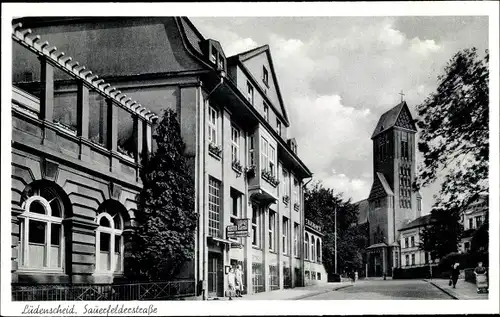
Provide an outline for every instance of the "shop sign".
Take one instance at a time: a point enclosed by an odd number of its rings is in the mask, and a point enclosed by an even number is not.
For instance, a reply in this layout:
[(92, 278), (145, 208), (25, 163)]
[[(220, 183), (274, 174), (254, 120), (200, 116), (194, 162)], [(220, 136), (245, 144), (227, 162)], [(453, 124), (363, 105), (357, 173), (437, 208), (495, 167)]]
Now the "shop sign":
[(226, 230), (227, 232), (227, 238), (235, 238), (246, 237), (250, 237), (249, 226), (249, 220), (250, 219), (247, 218), (243, 219), (236, 219), (236, 223), (233, 225), (229, 225)]

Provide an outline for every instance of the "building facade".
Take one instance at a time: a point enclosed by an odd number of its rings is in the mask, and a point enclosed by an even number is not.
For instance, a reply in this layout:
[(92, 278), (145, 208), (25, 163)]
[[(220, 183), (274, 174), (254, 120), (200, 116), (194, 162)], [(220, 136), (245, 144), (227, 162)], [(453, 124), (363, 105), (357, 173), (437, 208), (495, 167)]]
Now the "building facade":
[(399, 229), (400, 235), (400, 239), (399, 243), (400, 247), (400, 251), (394, 259), (393, 264), (394, 269), (400, 267), (404, 269), (414, 267), (431, 265), (434, 261), (431, 259), (430, 252), (425, 252), (418, 247), (421, 242), (422, 232), (430, 222), (431, 216), (429, 213), (428, 215), (422, 216), (410, 222)]
[(484, 223), (487, 216), (488, 206), (488, 194), (479, 194), (477, 197), (463, 212), (460, 220), (463, 227), (463, 232), (459, 247), (459, 250), (464, 253), (465, 253), (471, 250), (471, 241), (474, 234), (477, 229)]
[(412, 184), (415, 180), (416, 167), (415, 162), (415, 139), (416, 127), (406, 102), (402, 102), (382, 115), (379, 120), (371, 138), (373, 142), (373, 174), (374, 180), (368, 198), (357, 203), (360, 210), (359, 224), (368, 223), (368, 244), (365, 255), (366, 269), (365, 276), (374, 276), (391, 275), (392, 267), (401, 267), (400, 247), (400, 228), (421, 216), (421, 197), (419, 193), (413, 190)]
[[(204, 298), (222, 296), (227, 288), (226, 267), (238, 264), (243, 266), (245, 290), (251, 293), (304, 285), (303, 275), (304, 267), (303, 242), (304, 236), (303, 183), (312, 174), (299, 157), (295, 140), (288, 137), (289, 120), (279, 87), (270, 50), (267, 45), (227, 58), (219, 42), (204, 38), (187, 18), (167, 17), (163, 18), (66, 18), (42, 19), (30, 18), (17, 20), (47, 41), (101, 75), (103, 80), (120, 91), (119, 100), (142, 113), (160, 113), (164, 108), (171, 108), (177, 113), (195, 188), (195, 211), (200, 215), (196, 238), (196, 258), (186, 269), (185, 277), (194, 279), (202, 285)], [(24, 88), (37, 85), (36, 60), (14, 47), (14, 81)], [(149, 138), (154, 132), (154, 118), (150, 124), (138, 123), (125, 115), (116, 119), (124, 125), (116, 129), (117, 139), (129, 132), (142, 138), (149, 137), (147, 143), (153, 152), (156, 144)], [(90, 125), (91, 137), (98, 143), (112, 135), (104, 124)], [(68, 68), (75, 69), (81, 77), (86, 71), (55, 51), (50, 53)], [(67, 84), (54, 89), (54, 93), (66, 96), (73, 88), (63, 77), (54, 76), (54, 81)], [(63, 126), (71, 126), (80, 119), (71, 113), (58, 116)], [(136, 208), (131, 197), (122, 196), (128, 213)], [(119, 143), (121, 152), (129, 153), (135, 142)], [(105, 114), (100, 103), (96, 102), (95, 111), (89, 111), (97, 116)], [(107, 196), (88, 190), (88, 199), (99, 201), (99, 196)], [(89, 211), (87, 222), (96, 224), (98, 214)], [(97, 256), (89, 250), (101, 241), (88, 241), (89, 259)], [(131, 195), (135, 197), (141, 188), (140, 180), (135, 173), (135, 192)], [(62, 104), (69, 109), (73, 105), (67, 97)], [(90, 264), (87, 273), (92, 273), (94, 260), (86, 260)], [(239, 232), (237, 236), (227, 233), (236, 228)], [(133, 99), (140, 100), (149, 110), (137, 102), (133, 103)], [(133, 168), (140, 170), (140, 164), (136, 162)], [(116, 170), (118, 180), (122, 174), (121, 170)], [(97, 117), (94, 122), (108, 122)], [(68, 204), (76, 204), (70, 196)], [(92, 233), (96, 230), (91, 226), (87, 230)], [(88, 188), (99, 188), (89, 184)]]
[(304, 277), (306, 286), (326, 283), (328, 279), (327, 273), (322, 263), (322, 242), (323, 234), (319, 225), (316, 224), (308, 219), (305, 220), (304, 245)]

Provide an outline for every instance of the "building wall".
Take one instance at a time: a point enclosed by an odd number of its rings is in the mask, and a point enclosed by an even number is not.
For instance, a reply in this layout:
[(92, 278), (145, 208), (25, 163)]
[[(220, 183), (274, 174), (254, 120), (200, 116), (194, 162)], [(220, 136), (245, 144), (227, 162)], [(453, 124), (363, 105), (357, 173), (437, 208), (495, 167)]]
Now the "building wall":
[[(426, 259), (426, 252), (418, 248), (421, 238), (421, 234), (423, 229), (419, 227), (420, 228), (414, 228), (402, 231), (401, 232), (399, 244), (400, 244), (400, 255), (401, 253), (400, 261), (401, 267), (405, 268), (408, 267), (413, 267), (417, 266), (428, 265), (431, 258), (429, 252)], [(408, 255), (410, 263), (406, 263), (406, 255)], [(409, 246), (405, 245), (405, 239), (408, 238), (408, 242)], [(412, 246), (411, 241), (412, 236), (414, 240), (414, 246)], [(413, 265), (412, 258), (413, 254), (415, 258), (415, 262)]]

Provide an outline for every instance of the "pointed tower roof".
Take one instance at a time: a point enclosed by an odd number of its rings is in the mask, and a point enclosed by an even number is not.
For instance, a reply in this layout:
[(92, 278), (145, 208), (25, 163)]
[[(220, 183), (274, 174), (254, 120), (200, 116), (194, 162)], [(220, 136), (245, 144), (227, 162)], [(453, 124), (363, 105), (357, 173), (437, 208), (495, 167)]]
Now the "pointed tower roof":
[(371, 138), (372, 139), (379, 135), (379, 134), (388, 130), (392, 128), (397, 125), (398, 121), (403, 112), (407, 116), (409, 120), (404, 127), (408, 129), (416, 132), (417, 131), (407, 104), (404, 100), (397, 105), (383, 114), (382, 114), (372, 135)]

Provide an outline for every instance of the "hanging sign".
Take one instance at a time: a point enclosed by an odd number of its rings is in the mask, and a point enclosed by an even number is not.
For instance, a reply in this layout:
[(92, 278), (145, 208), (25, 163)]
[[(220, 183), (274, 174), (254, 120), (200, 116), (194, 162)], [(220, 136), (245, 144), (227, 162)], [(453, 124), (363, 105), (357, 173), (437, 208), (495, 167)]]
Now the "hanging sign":
[(243, 219), (237, 219), (235, 225), (229, 225), (226, 230), (227, 232), (227, 238), (229, 238), (250, 237), (249, 226), (249, 220), (250, 219), (247, 218)]

